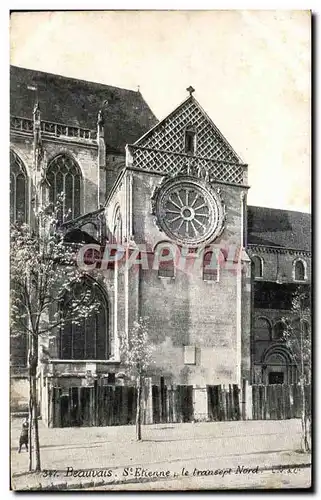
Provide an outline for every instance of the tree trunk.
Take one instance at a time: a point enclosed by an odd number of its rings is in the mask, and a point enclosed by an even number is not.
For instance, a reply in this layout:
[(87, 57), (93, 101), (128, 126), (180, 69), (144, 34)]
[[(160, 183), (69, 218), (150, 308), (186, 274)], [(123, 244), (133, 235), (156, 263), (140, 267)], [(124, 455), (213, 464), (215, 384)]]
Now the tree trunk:
[(34, 427), (35, 433), (35, 458), (36, 456), (35, 471), (41, 471), (39, 436), (38, 421), (37, 388), (37, 377), (38, 355), (38, 340), (37, 336), (31, 337), (29, 352), (29, 358), (28, 362), (29, 366), (29, 447), (29, 471), (33, 470), (32, 449), (32, 430)]
[(310, 451), (310, 448), (308, 440), (307, 413), (306, 410), (305, 387), (305, 375), (304, 356), (303, 339), (304, 333), (303, 331), (302, 320), (300, 320), (300, 361), (301, 375), (300, 379), (301, 397), (301, 415), (302, 437), (302, 450), (306, 452)]
[(307, 439), (309, 450), (310, 452), (311, 450), (312, 443), (311, 428), (311, 414), (307, 415), (306, 423), (307, 433)]
[(137, 379), (137, 396), (136, 417), (136, 440), (139, 441), (142, 439), (141, 432), (141, 407), (142, 399), (141, 395), (142, 389), (142, 378), (140, 374)]
[(33, 464), (32, 463), (32, 432), (33, 412), (33, 408), (32, 387), (32, 377), (30, 371), (30, 367), (29, 369), (29, 403), (28, 407), (29, 415), (29, 422), (28, 437), (29, 457), (29, 470), (31, 473)]
[(302, 394), (302, 401), (304, 397), (304, 402), (301, 414), (302, 436), (302, 447), (303, 451), (308, 452), (310, 451), (310, 429), (311, 425), (310, 418), (307, 412), (306, 404), (305, 400), (306, 392), (304, 384), (303, 386), (303, 390), (301, 390)]
[(41, 471), (40, 450), (39, 436), (38, 417), (38, 412), (37, 391), (37, 383), (36, 376), (33, 376), (32, 387), (33, 385), (32, 393), (33, 391), (33, 410), (34, 418), (35, 440), (35, 447), (36, 461), (35, 459), (36, 465), (35, 470), (39, 472)]
[(303, 377), (301, 377), (300, 385), (301, 399), (301, 417), (302, 437), (302, 447), (305, 452), (304, 446), (305, 438), (304, 440), (305, 434), (305, 397), (304, 384)]

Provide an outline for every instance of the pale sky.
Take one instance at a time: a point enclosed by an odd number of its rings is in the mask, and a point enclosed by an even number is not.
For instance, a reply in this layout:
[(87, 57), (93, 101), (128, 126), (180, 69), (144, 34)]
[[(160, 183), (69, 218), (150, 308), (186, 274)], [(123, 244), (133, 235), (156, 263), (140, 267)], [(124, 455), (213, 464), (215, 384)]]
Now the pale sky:
[(157, 117), (161, 119), (187, 97), (186, 87), (192, 85), (196, 90), (194, 95), (249, 168), (249, 204), (304, 211), (310, 211), (310, 107), (311, 103), (310, 74), (310, 13), (306, 11), (181, 11), (31, 12), (14, 13), (11, 18), (11, 64), (24, 67), (136, 90), (138, 85), (143, 96)]

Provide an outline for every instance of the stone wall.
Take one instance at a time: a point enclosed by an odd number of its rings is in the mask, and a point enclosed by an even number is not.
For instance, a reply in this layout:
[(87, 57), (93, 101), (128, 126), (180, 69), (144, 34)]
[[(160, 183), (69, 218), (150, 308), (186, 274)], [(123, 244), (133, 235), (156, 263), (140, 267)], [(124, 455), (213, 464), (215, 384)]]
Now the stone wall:
[[(138, 307), (141, 316), (146, 316), (150, 319), (151, 336), (155, 349), (155, 370), (169, 382), (200, 385), (226, 383), (239, 383), (241, 374), (241, 329), (249, 336), (249, 298), (242, 319), (241, 306), (241, 297), (246, 284), (241, 282), (241, 275), (233, 261), (236, 257), (236, 246), (240, 246), (242, 230), (241, 217), (241, 188), (220, 184), (221, 194), (227, 208), (225, 230), (215, 242), (226, 249), (234, 248), (228, 255), (227, 260), (221, 271), (219, 282), (203, 280), (201, 267), (197, 266), (187, 271), (176, 269), (175, 278), (161, 278), (155, 269), (142, 270), (131, 275), (129, 309), (138, 308), (133, 303), (140, 302)], [(134, 171), (132, 188), (133, 237), (137, 244), (147, 243), (147, 249), (153, 249), (157, 243), (168, 240), (166, 234), (159, 230), (155, 222), (155, 217), (152, 213), (151, 198), (155, 188), (162, 180), (161, 176)], [(189, 347), (196, 355), (191, 365), (184, 358)], [(249, 370), (249, 348), (243, 352), (248, 359), (246, 366)]]

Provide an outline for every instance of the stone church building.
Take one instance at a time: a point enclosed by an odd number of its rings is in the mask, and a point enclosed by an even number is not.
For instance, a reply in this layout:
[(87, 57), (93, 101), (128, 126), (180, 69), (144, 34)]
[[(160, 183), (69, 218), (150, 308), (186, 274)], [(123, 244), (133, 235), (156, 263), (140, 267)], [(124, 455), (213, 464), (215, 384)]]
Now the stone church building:
[[(309, 286), (311, 273), (311, 230), (309, 214), (247, 205), (248, 167), (218, 129), (194, 96), (194, 88), (188, 87), (185, 100), (159, 122), (139, 92), (11, 66), (10, 149), (10, 219), (31, 222), (35, 189), (40, 191), (42, 199), (54, 201), (60, 192), (65, 192), (65, 211), (71, 215), (63, 225), (66, 240), (89, 246), (117, 243), (128, 250), (134, 265), (126, 265), (125, 259), (111, 266), (96, 265), (87, 286), (97, 279), (96, 293), (102, 308), (81, 326), (68, 325), (42, 347), (47, 359), (39, 368), (39, 396), (43, 415), (47, 416), (53, 389), (58, 388), (64, 393), (71, 394), (70, 389), (88, 384), (88, 376), (102, 384), (123, 384), (119, 347), (119, 334), (130, 334), (134, 320), (148, 316), (154, 361), (150, 377), (153, 384), (194, 386), (194, 410), (196, 415), (206, 414), (204, 391), (207, 385), (253, 383), (276, 384), (297, 382), (296, 366), (282, 339), (284, 324), (282, 319), (289, 314), (293, 292), (299, 286)], [(13, 409), (23, 408), (28, 394), (27, 373), (27, 342), (13, 338), (11, 344), (11, 393)]]

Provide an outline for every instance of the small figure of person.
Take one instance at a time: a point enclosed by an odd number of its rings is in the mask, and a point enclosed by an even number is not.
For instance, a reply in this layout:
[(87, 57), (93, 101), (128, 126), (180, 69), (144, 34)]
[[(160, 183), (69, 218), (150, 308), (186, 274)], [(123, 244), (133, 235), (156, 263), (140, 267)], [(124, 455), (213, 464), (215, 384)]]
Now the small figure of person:
[(25, 445), (26, 449), (26, 451), (28, 451), (28, 447), (29, 429), (29, 422), (28, 417), (26, 417), (23, 422), (20, 436), (19, 441), (19, 448), (18, 453), (22, 452), (21, 451), (22, 446)]

